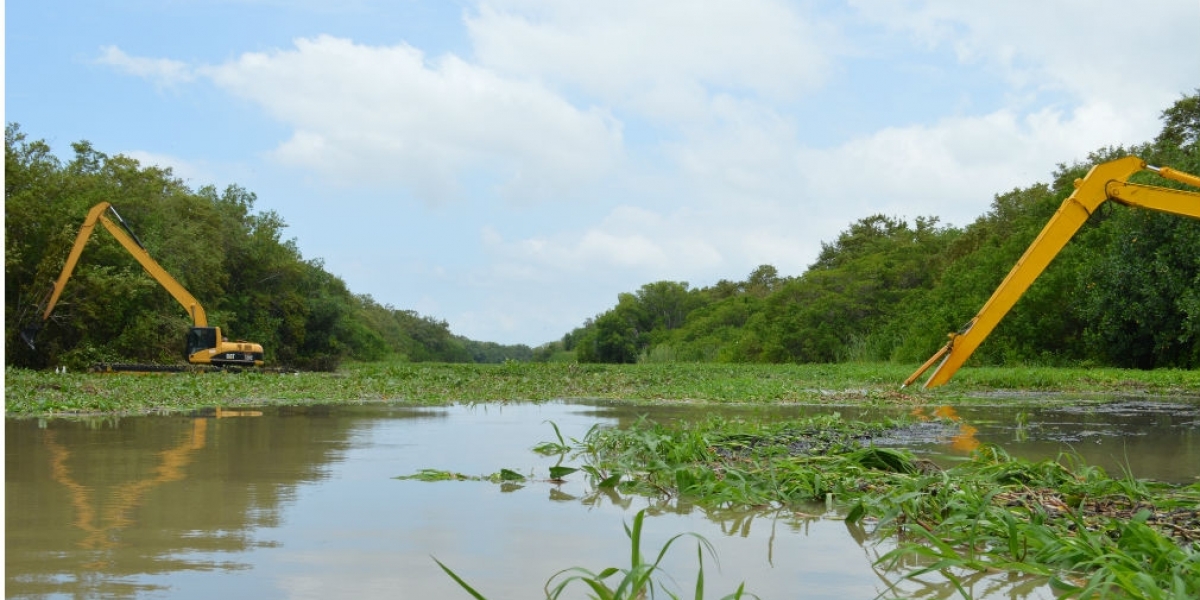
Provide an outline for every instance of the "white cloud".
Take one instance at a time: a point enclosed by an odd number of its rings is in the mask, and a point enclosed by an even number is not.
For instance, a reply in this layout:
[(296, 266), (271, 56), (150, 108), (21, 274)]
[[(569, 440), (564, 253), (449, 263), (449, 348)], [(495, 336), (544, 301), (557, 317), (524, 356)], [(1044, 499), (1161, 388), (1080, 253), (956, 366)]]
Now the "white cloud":
[[(368, 191), (377, 218), (395, 218), (396, 194), (389, 190), (403, 187), (429, 202), (460, 198), (470, 214), (456, 231), (446, 208), (433, 206), (426, 235), (471, 238), (444, 246), (479, 254), (447, 260), (444, 272), (415, 274), (405, 288), (432, 290), (404, 306), (445, 316), (456, 331), (477, 339), (550, 340), (613, 303), (618, 293), (658, 279), (685, 280), (697, 285), (746, 276), (755, 266), (772, 263), (785, 275), (796, 275), (815, 259), (822, 241), (831, 241), (853, 221), (877, 213), (901, 217), (940, 216), (944, 222), (965, 225), (986, 211), (995, 194), (1045, 181), (1059, 163), (1084, 159), (1091, 150), (1147, 141), (1158, 131), (1158, 113), (1198, 84), (1200, 37), (1193, 34), (1200, 7), (1194, 0), (1167, 0), (1150, 9), (1130, 11), (1114, 0), (969, 3), (954, 0), (847, 1), (845, 4), (715, 0), (552, 2), (550, 0), (485, 0), (467, 10), (458, 26), (473, 45), (473, 54), (431, 56), (402, 40), (376, 46), (329, 36), (299, 39), (286, 48), (244, 53), (220, 65), (189, 66), (167, 59), (137, 59), (107, 47), (101, 62), (165, 85), (206, 78), (227, 93), (250, 101), (291, 131), (268, 156), (318, 179)], [(884, 74), (915, 90), (904, 97), (918, 109), (925, 92), (934, 108), (915, 110), (890, 105), (874, 76)], [(532, 216), (496, 200), (540, 200), (554, 209), (581, 197), (590, 202)], [(838, 103), (848, 99), (872, 125), (824, 122), (847, 118)], [(376, 281), (387, 276), (386, 268), (367, 269)], [(324, 222), (319, 229), (331, 238), (340, 233)]]
[(96, 59), (97, 63), (113, 67), (124, 73), (152, 80), (158, 87), (170, 87), (183, 83), (194, 81), (195, 75), (190, 66), (180, 61), (162, 58), (146, 58), (130, 56), (115, 46), (103, 46), (101, 50), (101, 55)]
[(296, 40), (294, 49), (245, 54), (225, 64), (205, 67), (198, 70), (232, 94), (252, 100), (295, 132), (271, 154), (278, 161), (323, 173), (336, 180), (357, 185), (404, 184), (428, 201), (440, 201), (465, 193), (465, 186), (482, 181), (512, 200), (545, 199), (568, 194), (574, 186), (589, 184), (606, 174), (620, 158), (621, 129), (603, 109), (579, 109), (532, 81), (506, 78), (450, 55), (431, 61), (412, 46), (371, 47), (328, 36)]
[(1134, 10), (1122, 0), (1011, 0), (1003, 2), (975, 3), (952, 0), (913, 0), (902, 2), (848, 0), (866, 18), (895, 31), (904, 32), (930, 47), (950, 46), (962, 62), (996, 68), (1016, 90), (1064, 92), (1073, 101), (1089, 104), (1106, 103), (1122, 115), (1160, 110), (1196, 86), (1196, 73), (1200, 71), (1200, 37), (1194, 34), (1200, 19), (1200, 4), (1192, 0), (1165, 0)]
[(791, 98), (814, 89), (824, 80), (830, 67), (826, 47), (834, 37), (833, 31), (805, 17), (791, 4), (769, 0), (723, 0), (698, 3), (687, 0), (673, 0), (648, 3), (631, 0), (562, 3), (521, 0), (482, 2), (477, 13), (466, 20), (480, 63), (502, 71), (548, 79), (577, 87), (606, 101), (656, 118), (674, 121), (705, 115), (708, 93), (734, 90), (774, 99)]
[(1068, 115), (1050, 108), (1022, 116), (1006, 109), (982, 116), (946, 118), (931, 126), (890, 127), (866, 137), (850, 141), (829, 151), (801, 150), (797, 156), (797, 168), (805, 168), (803, 188), (811, 192), (818, 214), (848, 217), (844, 224), (875, 212), (899, 217), (938, 216), (945, 222), (965, 226), (986, 211), (995, 195), (1049, 180), (1057, 165), (1085, 159), (1088, 153), (1122, 139), (1138, 139), (1137, 127), (1104, 104), (1080, 106)]

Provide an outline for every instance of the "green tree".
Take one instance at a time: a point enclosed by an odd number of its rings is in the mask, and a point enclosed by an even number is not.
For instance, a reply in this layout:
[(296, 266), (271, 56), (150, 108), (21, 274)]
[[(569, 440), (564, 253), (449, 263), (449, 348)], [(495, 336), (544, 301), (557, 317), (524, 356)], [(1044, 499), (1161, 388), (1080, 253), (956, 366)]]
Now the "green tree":
[(651, 330), (672, 330), (681, 326), (690, 311), (704, 301), (698, 295), (691, 292), (687, 282), (661, 281), (643, 285), (636, 294), (637, 300), (640, 305), (640, 314), (645, 315), (645, 322), (636, 324)]
[(642, 330), (649, 319), (636, 295), (622, 292), (618, 297), (618, 305), (611, 310), (599, 315), (578, 342), (578, 359), (582, 362), (617, 363), (635, 363), (644, 346), (641, 340)]
[(763, 341), (764, 359), (774, 362), (831, 362), (851, 358), (879, 360), (888, 358), (896, 344), (892, 338), (878, 335), (908, 297), (932, 286), (941, 263), (941, 253), (958, 234), (956, 229), (940, 227), (936, 218), (919, 218), (911, 225), (906, 221), (881, 215), (872, 215), (854, 223), (832, 243), (824, 244), (816, 262), (800, 277), (786, 282), (767, 298), (763, 319), (758, 322), (758, 338)]
[(8, 363), (34, 367), (63, 364), (79, 367), (98, 360), (133, 362), (181, 362), (184, 336), (190, 325), (188, 314), (101, 227), (93, 234), (53, 316), (42, 332), (36, 352), (17, 342), (20, 325), (40, 321), (38, 306), (61, 269), (87, 211), (98, 202), (111, 202), (156, 260), (203, 304), (212, 324), (221, 326), (226, 336), (263, 343), (268, 362), (312, 369), (334, 369), (343, 359), (376, 360), (394, 355), (406, 359), (457, 362), (532, 358), (531, 348), (476, 342), (451, 334), (448, 323), (376, 303), (368, 297), (356, 296), (318, 260), (305, 260), (294, 240), (283, 238), (286, 224), (278, 213), (255, 211), (256, 195), (240, 186), (188, 188), (167, 169), (142, 165), (127, 156), (107, 156), (85, 141), (72, 144), (74, 158), (63, 164), (43, 141), (30, 141), (15, 123), (6, 127), (5, 237), (6, 335)]
[(782, 282), (775, 267), (771, 265), (763, 264), (750, 273), (744, 285), (742, 286), (746, 293), (759, 298), (764, 298), (774, 292)]

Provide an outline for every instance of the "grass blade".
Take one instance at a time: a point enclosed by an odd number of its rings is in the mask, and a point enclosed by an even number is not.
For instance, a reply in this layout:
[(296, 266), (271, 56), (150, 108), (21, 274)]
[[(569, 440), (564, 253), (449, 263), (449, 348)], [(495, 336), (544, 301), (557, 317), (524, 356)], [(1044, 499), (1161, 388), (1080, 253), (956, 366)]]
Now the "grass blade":
[(474, 589), (462, 579), (453, 571), (435, 557), (431, 557), (447, 575), (448, 575), (473, 597), (477, 600), (485, 600), (487, 599)]

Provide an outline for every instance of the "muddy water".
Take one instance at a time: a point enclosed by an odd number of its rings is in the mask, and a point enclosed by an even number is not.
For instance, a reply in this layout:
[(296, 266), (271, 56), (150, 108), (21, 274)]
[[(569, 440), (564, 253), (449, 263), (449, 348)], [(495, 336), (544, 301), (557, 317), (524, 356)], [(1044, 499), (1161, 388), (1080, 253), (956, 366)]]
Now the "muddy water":
[[(550, 403), (419, 409), (378, 406), (211, 412), (191, 416), (114, 418), (92, 420), (6, 420), (6, 597), (210, 598), (466, 598), (468, 596), (437, 568), (432, 556), (449, 565), (490, 599), (543, 597), (542, 584), (559, 569), (621, 567), (630, 550), (622, 528), (638, 509), (650, 507), (644, 547), (655, 552), (671, 535), (693, 531), (713, 542), (719, 561), (704, 563), (709, 596), (720, 597), (742, 582), (762, 598), (952, 597), (955, 592), (944, 581), (903, 582), (872, 564), (889, 546), (877, 543), (816, 506), (800, 514), (705, 511), (686, 505), (590, 491), (581, 477), (570, 477), (565, 484), (534, 481), (519, 487), (484, 482), (424, 482), (395, 480), (426, 468), (486, 476), (503, 468), (542, 476), (555, 461), (530, 452), (531, 446), (554, 438), (551, 420), (565, 436), (581, 438), (593, 424), (623, 426), (642, 415), (665, 420), (711, 415), (712, 409)], [(1200, 404), (1129, 402), (1116, 406), (1078, 406), (1057, 409), (960, 408), (937, 416), (959, 420), (904, 444), (947, 461), (979, 442), (997, 443), (1018, 457), (1052, 458), (1065, 450), (1119, 473), (1128, 468), (1135, 476), (1190, 483), (1200, 474)], [(995, 576), (968, 582), (976, 597), (1051, 598), (1049, 590), (1037, 583)], [(696, 571), (695, 540), (682, 538), (665, 563), (690, 597)], [(757, 419), (839, 409), (847, 417), (861, 416), (852, 408), (742, 411), (739, 416)]]

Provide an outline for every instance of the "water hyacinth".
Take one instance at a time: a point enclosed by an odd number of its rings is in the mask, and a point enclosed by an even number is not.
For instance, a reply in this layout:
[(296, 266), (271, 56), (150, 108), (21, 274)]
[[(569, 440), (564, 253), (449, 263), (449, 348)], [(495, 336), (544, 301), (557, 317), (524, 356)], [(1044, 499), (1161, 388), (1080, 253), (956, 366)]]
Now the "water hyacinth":
[(957, 374), (953, 384), (933, 391), (898, 387), (914, 365), (889, 363), (857, 363), (833, 365), (668, 363), (624, 365), (583, 365), (572, 363), (459, 364), (384, 362), (346, 365), (336, 373), (184, 373), (141, 375), (100, 375), (81, 372), (59, 373), (5, 368), (5, 400), (7, 416), (28, 417), (80, 414), (135, 414), (188, 411), (212, 406), (392, 403), (410, 405), (442, 405), (455, 403), (595, 399), (646, 402), (692, 402), (769, 405), (794, 403), (910, 406), (972, 401), (970, 393), (1027, 390), (1111, 393), (1125, 391), (1163, 395), (1191, 393), (1200, 388), (1200, 371), (1048, 368), (973, 368)]

